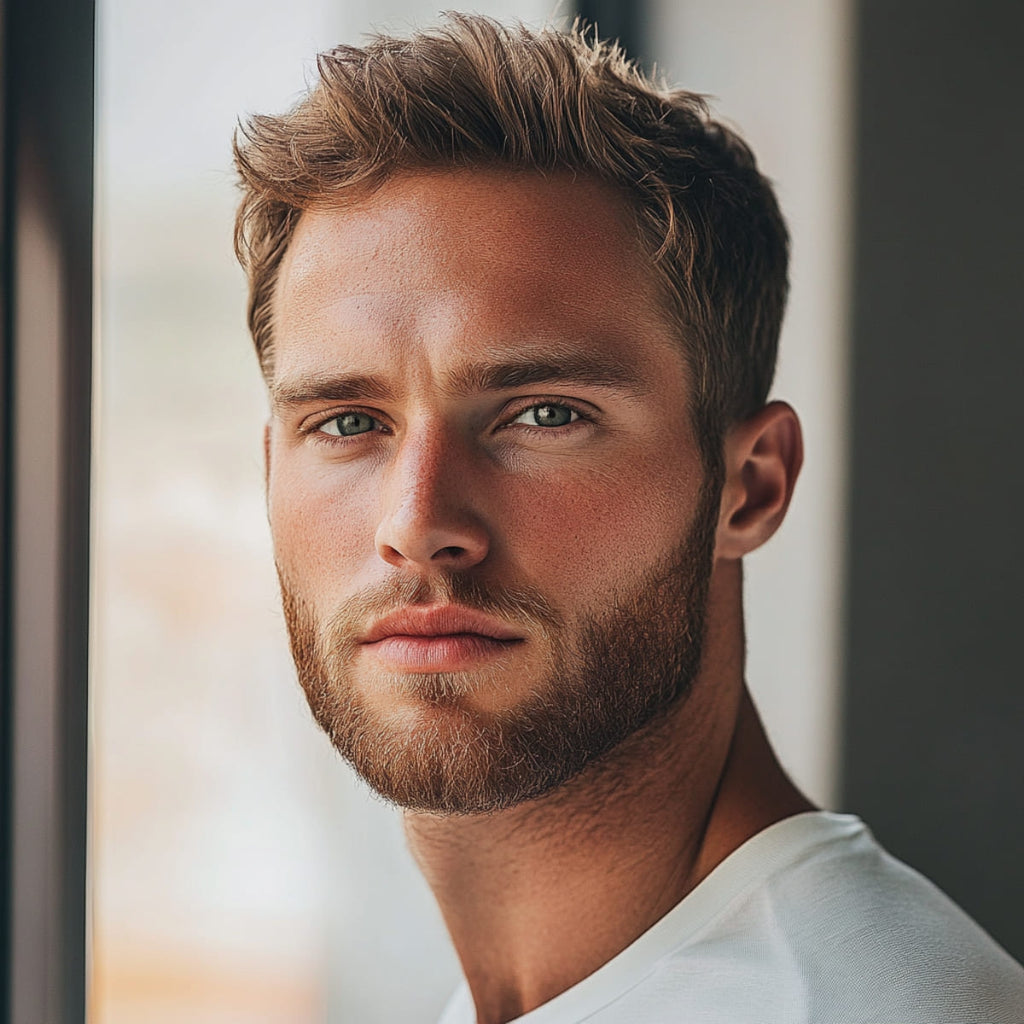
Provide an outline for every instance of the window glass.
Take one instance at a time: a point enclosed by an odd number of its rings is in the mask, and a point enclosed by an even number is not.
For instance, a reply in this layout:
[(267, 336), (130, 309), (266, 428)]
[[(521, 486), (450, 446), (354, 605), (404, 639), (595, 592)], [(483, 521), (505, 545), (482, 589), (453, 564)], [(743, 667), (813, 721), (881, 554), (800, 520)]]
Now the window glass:
[[(371, 24), (402, 29), (437, 16), (426, 3), (342, 4), (319, 0), (184, 0), (164, 6), (99, 0), (97, 213), (99, 321), (91, 821), (92, 963), (90, 1020), (95, 1024), (371, 1022), (432, 1019), (457, 980), (457, 968), (431, 897), (403, 848), (398, 816), (354, 782), (310, 720), (287, 653), (263, 505), (261, 435), (265, 409), (262, 386), (244, 323), (245, 285), (230, 248), (236, 191), (230, 165), (230, 137), (238, 116), (288, 107), (314, 73), (312, 55), (340, 41), (355, 42)], [(538, 22), (551, 12), (548, 3), (484, 4), (487, 13)]]

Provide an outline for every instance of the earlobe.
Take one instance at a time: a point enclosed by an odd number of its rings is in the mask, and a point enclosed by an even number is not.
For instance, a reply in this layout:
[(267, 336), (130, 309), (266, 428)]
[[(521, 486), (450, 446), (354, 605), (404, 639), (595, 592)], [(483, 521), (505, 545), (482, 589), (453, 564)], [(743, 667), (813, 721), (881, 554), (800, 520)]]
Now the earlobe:
[(716, 545), (716, 558), (739, 559), (764, 543), (777, 531), (786, 513), (803, 460), (802, 434), (798, 417), (786, 402), (772, 402), (753, 416), (730, 429), (725, 439), (725, 476)]

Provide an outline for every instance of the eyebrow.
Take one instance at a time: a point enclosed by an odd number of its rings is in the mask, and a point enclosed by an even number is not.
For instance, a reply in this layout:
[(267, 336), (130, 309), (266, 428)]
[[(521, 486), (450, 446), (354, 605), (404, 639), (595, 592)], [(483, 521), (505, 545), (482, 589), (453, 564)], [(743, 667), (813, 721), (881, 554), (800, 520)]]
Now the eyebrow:
[[(542, 359), (528, 358), (513, 358), (497, 362), (480, 361), (455, 370), (448, 374), (442, 386), (446, 393), (460, 397), (476, 393), (507, 390), (540, 384), (575, 384), (619, 390), (639, 395), (649, 391), (649, 385), (635, 369), (617, 359), (607, 358), (588, 353), (573, 353), (568, 355)], [(319, 401), (346, 401), (365, 400), (386, 402), (395, 400), (395, 391), (379, 376), (360, 374), (327, 373), (305, 375), (292, 379), (274, 381), (269, 389), (273, 405), (289, 407)]]
[(353, 401), (357, 400), (388, 401), (394, 399), (394, 393), (381, 378), (370, 375), (340, 373), (336, 374), (325, 373), (304, 375), (293, 379), (275, 380), (268, 386), (273, 406), (294, 406), (319, 401)]
[(497, 362), (481, 361), (453, 371), (448, 377), (445, 386), (446, 390), (458, 395), (511, 389), (539, 384), (576, 384), (594, 386), (640, 394), (649, 390), (649, 385), (635, 368), (617, 359), (582, 352), (555, 355), (550, 358), (513, 358)]

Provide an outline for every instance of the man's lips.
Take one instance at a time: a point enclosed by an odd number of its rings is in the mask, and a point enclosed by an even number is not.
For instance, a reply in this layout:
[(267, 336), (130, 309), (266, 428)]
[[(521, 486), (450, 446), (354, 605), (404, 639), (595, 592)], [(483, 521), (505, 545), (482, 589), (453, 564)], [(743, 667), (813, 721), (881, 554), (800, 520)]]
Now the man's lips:
[(410, 606), (376, 621), (361, 639), (364, 644), (374, 643), (387, 638), (400, 636), (426, 638), (435, 638), (468, 634), (498, 641), (513, 641), (525, 639), (522, 634), (501, 621), (478, 611), (453, 605), (438, 606)]
[(411, 606), (375, 622), (361, 639), (361, 643), (392, 668), (408, 671), (458, 671), (505, 652), (524, 641), (524, 635), (501, 621), (478, 611), (457, 606)]

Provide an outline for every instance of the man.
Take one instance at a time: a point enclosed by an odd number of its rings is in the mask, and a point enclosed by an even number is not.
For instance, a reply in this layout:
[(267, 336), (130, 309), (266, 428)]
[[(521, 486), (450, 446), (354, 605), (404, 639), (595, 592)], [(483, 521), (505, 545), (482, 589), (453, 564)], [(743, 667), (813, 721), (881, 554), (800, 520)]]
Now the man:
[(297, 673), (316, 718), (341, 753), (379, 793), (403, 807), (409, 844), (440, 904), (467, 979), (445, 1013), (444, 1024), (663, 1021), (1024, 1021), (1024, 972), (933, 886), (883, 853), (857, 818), (814, 810), (776, 763), (744, 683), (741, 560), (779, 528), (802, 462), (801, 432), (794, 410), (768, 398), (786, 292), (787, 234), (771, 190), (742, 141), (711, 119), (696, 95), (656, 90), (613, 50), (576, 35), (502, 28), (482, 18), (452, 15), (440, 31), (324, 54), (317, 87), (287, 116), (252, 118), (235, 147), (244, 190), (236, 243), (251, 284), (250, 324), (272, 400), (266, 439), (268, 508)]

